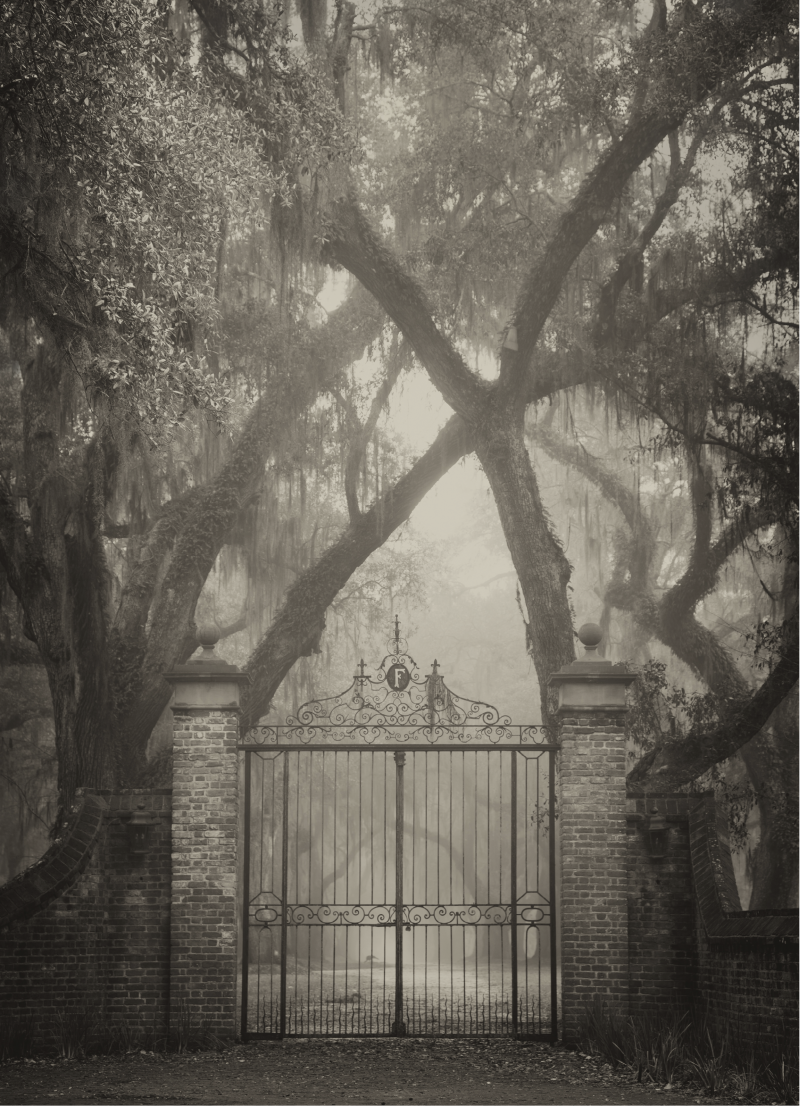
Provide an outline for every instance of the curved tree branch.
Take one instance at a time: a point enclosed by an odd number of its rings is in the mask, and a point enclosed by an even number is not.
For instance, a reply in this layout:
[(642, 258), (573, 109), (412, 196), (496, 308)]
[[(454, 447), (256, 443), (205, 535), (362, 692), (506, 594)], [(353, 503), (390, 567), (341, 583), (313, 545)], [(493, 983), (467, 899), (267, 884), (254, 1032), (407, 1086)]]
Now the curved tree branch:
[[(649, 636), (657, 637), (706, 682), (721, 704), (721, 722), (711, 734), (696, 733), (681, 741), (665, 739), (633, 769), (628, 778), (631, 785), (669, 788), (689, 781), (752, 739), (797, 680), (796, 619), (788, 621), (783, 657), (762, 688), (752, 695), (727, 650), (713, 631), (702, 625), (693, 613), (696, 603), (714, 587), (724, 563), (746, 538), (773, 520), (769, 509), (747, 507), (711, 542), (710, 509), (699, 521), (690, 565), (675, 586), (659, 597), (653, 587), (638, 581), (628, 561), (618, 564), (605, 595), (606, 602), (628, 612)], [(637, 515), (632, 493), (579, 445), (561, 441), (549, 428), (536, 429), (536, 441), (553, 457), (583, 473), (623, 514), (628, 525)], [(700, 465), (695, 465), (692, 478), (694, 507), (702, 510), (708, 502), (707, 476)], [(640, 539), (627, 552), (628, 560), (636, 560)]]
[(702, 447), (696, 447), (690, 435), (685, 437), (686, 448), (685, 453), (690, 473), (689, 489), (694, 530), (691, 555), (686, 569), (679, 580), (664, 596), (661, 601), (662, 617), (668, 620), (672, 614), (677, 617), (694, 610), (696, 604), (713, 586), (716, 580), (716, 574), (710, 575), (707, 568), (712, 535), (713, 488), (710, 474), (701, 455)]
[(357, 289), (340, 308), (330, 314), (325, 324), (311, 332), (305, 345), (291, 353), (290, 362), (271, 378), (270, 387), (251, 411), (225, 465), (206, 485), (195, 487), (165, 510), (142, 541), (113, 626), (111, 642), (118, 723), (116, 731), (126, 776), (134, 778), (144, 755), (147, 738), (169, 700), (170, 690), (163, 678), (163, 672), (189, 656), (197, 645), (193, 620), (196, 602), (214, 563), (243, 508), (249, 503), (262, 476), (266, 457), (293, 433), (293, 424), (285, 413), (311, 403), (343, 367), (356, 360), (385, 324), (385, 316), (368, 293)]
[(276, 615), (268, 631), (251, 655), (247, 668), (252, 680), (242, 712), (242, 727), (252, 726), (269, 708), (272, 697), (286, 674), (297, 659), (310, 653), (324, 628), (326, 610), (352, 574), (411, 513), (417, 505), (448, 469), (472, 450), (471, 437), (459, 416), (452, 416), (425, 454), (368, 511), (364, 512), (320, 558), (315, 564), (299, 577), (287, 592), (286, 600)]
[(355, 414), (351, 409), (347, 413), (356, 424), (353, 428), (353, 438), (348, 455), (345, 472), (345, 494), (351, 523), (362, 514), (358, 501), (357, 486), (358, 478), (367, 446), (376, 426), (381, 413), (404, 366), (406, 351), (404, 347), (399, 348), (395, 339), (389, 358), (386, 374), (377, 391), (371, 404), (369, 413), (363, 427), (358, 426)]
[(778, 663), (758, 690), (750, 698), (741, 697), (729, 702), (716, 727), (711, 731), (703, 729), (693, 731), (681, 741), (665, 740), (643, 757), (628, 775), (628, 783), (639, 788), (644, 786), (670, 790), (691, 782), (714, 765), (731, 756), (758, 734), (798, 681), (798, 619), (796, 608), (785, 627), (782, 655)]
[(401, 265), (395, 255), (374, 232), (352, 193), (335, 205), (326, 236), (324, 252), (325, 261), (345, 267), (374, 297), (402, 332), (427, 370), (433, 383), (453, 410), (469, 421), (479, 418), (483, 404), (491, 387), (471, 370), (451, 342), (435, 324), (432, 311), (422, 287)]
[[(530, 368), (541, 332), (561, 293), (570, 268), (602, 224), (629, 177), (669, 134), (677, 129), (693, 105), (682, 84), (686, 74), (673, 69), (664, 87), (635, 113), (623, 135), (610, 146), (584, 181), (557, 225), (554, 235), (522, 284), (511, 321), (517, 332), (517, 350), (502, 349), (500, 381), (519, 391)], [(665, 30), (654, 23), (648, 33), (651, 47), (663, 56), (679, 57), (681, 43), (688, 47), (682, 66), (683, 70), (694, 53), (693, 44), (703, 43), (706, 36), (721, 46), (712, 56), (706, 49), (701, 82), (695, 81), (694, 95), (705, 99), (724, 82), (732, 64), (743, 57), (766, 27), (778, 24), (781, 18), (768, 0), (758, 0), (723, 25), (711, 9), (692, 9), (692, 19), (685, 18), (686, 8), (677, 14)]]

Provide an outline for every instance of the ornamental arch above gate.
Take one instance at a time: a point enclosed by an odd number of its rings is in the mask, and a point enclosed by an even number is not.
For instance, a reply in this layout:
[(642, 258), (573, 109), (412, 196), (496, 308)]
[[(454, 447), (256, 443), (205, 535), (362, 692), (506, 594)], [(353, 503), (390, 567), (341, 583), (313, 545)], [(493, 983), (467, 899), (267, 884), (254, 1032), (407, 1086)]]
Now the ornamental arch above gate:
[(495, 1036), (554, 1039), (557, 1035), (555, 877), (555, 739), (545, 727), (513, 724), (490, 705), (458, 696), (446, 685), (435, 661), (427, 676), (420, 673), (396, 622), (386, 657), (371, 676), (362, 659), (350, 687), (338, 695), (305, 703), (285, 724), (254, 727), (238, 743), (244, 762), (242, 920), (241, 1031), (244, 1039), (292, 1036), (390, 1035)]

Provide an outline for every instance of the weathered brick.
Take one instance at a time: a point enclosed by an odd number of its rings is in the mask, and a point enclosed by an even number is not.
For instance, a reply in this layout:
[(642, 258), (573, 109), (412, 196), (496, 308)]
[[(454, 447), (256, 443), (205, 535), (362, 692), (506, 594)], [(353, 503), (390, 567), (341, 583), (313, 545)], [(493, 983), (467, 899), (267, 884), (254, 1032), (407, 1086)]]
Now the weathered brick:
[[(156, 793), (126, 791), (113, 796), (108, 792), (97, 793), (99, 811), (108, 809), (84, 872), (58, 899), (44, 905), (35, 915), (10, 926), (0, 947), (0, 1007), (5, 1015), (33, 1014), (37, 1044), (44, 1047), (54, 1042), (61, 1013), (71, 1012), (70, 1017), (85, 1020), (100, 1030), (113, 1019), (124, 1019), (132, 1031), (145, 1031), (162, 1036), (166, 1033), (169, 947), (170, 849), (169, 791), (160, 788)], [(133, 811), (139, 802), (159, 818), (150, 830), (150, 848), (143, 861), (131, 862), (125, 829), (118, 821), (120, 814)], [(152, 981), (144, 1009), (140, 998), (145, 980)], [(95, 794), (87, 791), (83, 797), (91, 803)]]
[(221, 1035), (235, 1034), (236, 1002), (236, 869), (238, 781), (236, 744), (238, 733), (236, 716), (225, 710), (192, 714), (189, 726), (181, 712), (174, 711), (174, 723), (189, 740), (175, 744), (173, 751), (173, 846), (172, 855), (171, 1008), (173, 1020), (178, 1019), (182, 1008), (188, 1007), (194, 1018)]
[(559, 816), (561, 839), (561, 902), (563, 1035), (566, 1041), (575, 1041), (585, 1005), (598, 995), (623, 1014), (628, 1008), (627, 894), (622, 882), (625, 872), (625, 744), (621, 718), (604, 712), (588, 710), (561, 720), (559, 767)]

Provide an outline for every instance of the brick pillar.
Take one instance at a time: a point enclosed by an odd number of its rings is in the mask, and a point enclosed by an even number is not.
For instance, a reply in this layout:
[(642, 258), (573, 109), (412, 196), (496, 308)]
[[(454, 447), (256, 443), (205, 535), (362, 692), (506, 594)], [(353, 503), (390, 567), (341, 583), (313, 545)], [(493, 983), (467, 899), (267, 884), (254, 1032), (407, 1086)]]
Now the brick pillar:
[(561, 879), (562, 1037), (566, 1043), (574, 1044), (585, 1008), (598, 998), (618, 1013), (627, 1014), (629, 986), (626, 846), (626, 745), (624, 731), (626, 688), (634, 679), (625, 669), (594, 657), (601, 635), (600, 627), (586, 623), (578, 633), (588, 656), (567, 666), (550, 678), (550, 684), (558, 690), (561, 751), (559, 755), (559, 812)]
[(201, 637), (203, 654), (164, 675), (174, 689), (173, 722), (172, 870), (170, 961), (170, 1031), (173, 1036), (201, 1027), (225, 1037), (236, 1035), (237, 924), (236, 919), (236, 865), (238, 798), (237, 756), (239, 689), (246, 676), (214, 654), (215, 637)]

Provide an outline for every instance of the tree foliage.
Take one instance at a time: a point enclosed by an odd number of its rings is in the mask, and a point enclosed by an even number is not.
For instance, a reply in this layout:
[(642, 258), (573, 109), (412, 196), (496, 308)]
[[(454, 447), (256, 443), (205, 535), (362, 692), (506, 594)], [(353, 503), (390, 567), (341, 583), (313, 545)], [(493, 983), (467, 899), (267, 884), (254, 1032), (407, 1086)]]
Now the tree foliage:
[[(397, 39), (414, 45), (396, 52), (406, 103), (414, 103), (416, 127), (393, 131), (403, 145), (392, 171), (381, 178), (369, 163), (360, 191), (338, 205), (328, 237), (328, 254), (369, 288), (404, 333), (441, 394), (471, 429), (498, 508), (527, 608), (529, 646), (543, 689), (547, 675), (572, 655), (567, 587), (571, 571), (547, 515), (522, 443), (525, 406), (575, 386), (602, 389), (623, 419), (650, 422), (648, 447), (680, 457), (688, 473), (680, 495), (691, 523), (690, 553), (667, 587), (657, 579), (657, 549), (636, 498), (577, 444), (571, 460), (623, 514), (630, 532), (604, 597), (612, 609), (629, 611), (707, 683), (718, 705), (677, 742), (667, 734), (633, 770), (632, 785), (682, 785), (722, 761), (756, 735), (797, 681), (797, 608), (792, 576), (796, 562), (796, 385), (782, 355), (795, 336), (796, 172), (790, 150), (797, 82), (792, 15), (773, 6), (656, 5), (646, 29), (620, 10), (583, 5), (571, 13), (568, 33), (548, 5), (489, 5), (465, 18), (445, 3), (394, 17)], [(697, 606), (718, 584), (720, 571), (748, 535), (760, 536), (790, 568), (777, 617), (775, 665), (752, 693), (718, 637), (697, 618)], [(397, 244), (411, 247), (404, 264), (367, 222), (379, 199), (395, 203)], [(495, 379), (476, 373), (463, 359), (464, 342), (490, 345), (492, 331), (501, 338)], [(721, 181), (713, 167), (719, 157), (732, 165), (729, 181)], [(766, 325), (769, 340), (752, 345), (751, 329)]]
[[(631, 773), (631, 785), (686, 784), (753, 740), (796, 682), (797, 388), (790, 364), (796, 338), (795, 15), (784, 3), (656, 2), (645, 19), (635, 4), (516, 0), (418, 5), (298, 4), (305, 54), (292, 46), (289, 19), (277, 6), (213, 0), (168, 5), (73, 4), (60, 14), (36, 0), (15, 0), (2, 13), (0, 237), (7, 257), (0, 322), (10, 344), (3, 379), (16, 438), (3, 457), (0, 558), (26, 632), (48, 669), (64, 802), (80, 784), (142, 779), (148, 739), (169, 697), (162, 672), (193, 650), (195, 612), (212, 610), (206, 581), (247, 577), (249, 604), (227, 624), (257, 623), (245, 724), (256, 721), (297, 659), (320, 649), (327, 614), (356, 572), (455, 461), (474, 451), (485, 473), (520, 587), (525, 633), (547, 718), (547, 677), (574, 656), (572, 560), (560, 502), (542, 492), (542, 454), (565, 466), (595, 503), (618, 513), (600, 593), (604, 624), (627, 619), (643, 646), (655, 638), (707, 686), (715, 705), (681, 736), (663, 733)], [(767, 670), (741, 671), (702, 608), (734, 558), (755, 545), (784, 568), (767, 627), (759, 613), (758, 649), (774, 648)], [(420, 365), (453, 413), (429, 448), (411, 460), (381, 419), (408, 364)], [(629, 455), (661, 467), (664, 480), (648, 499), (620, 475), (618, 428), (636, 428)], [(317, 300), (327, 265), (353, 278), (346, 301), (324, 319)], [(668, 558), (659, 511), (681, 527), (682, 547)], [(595, 403), (606, 412), (606, 427), (593, 446), (583, 415)]]

